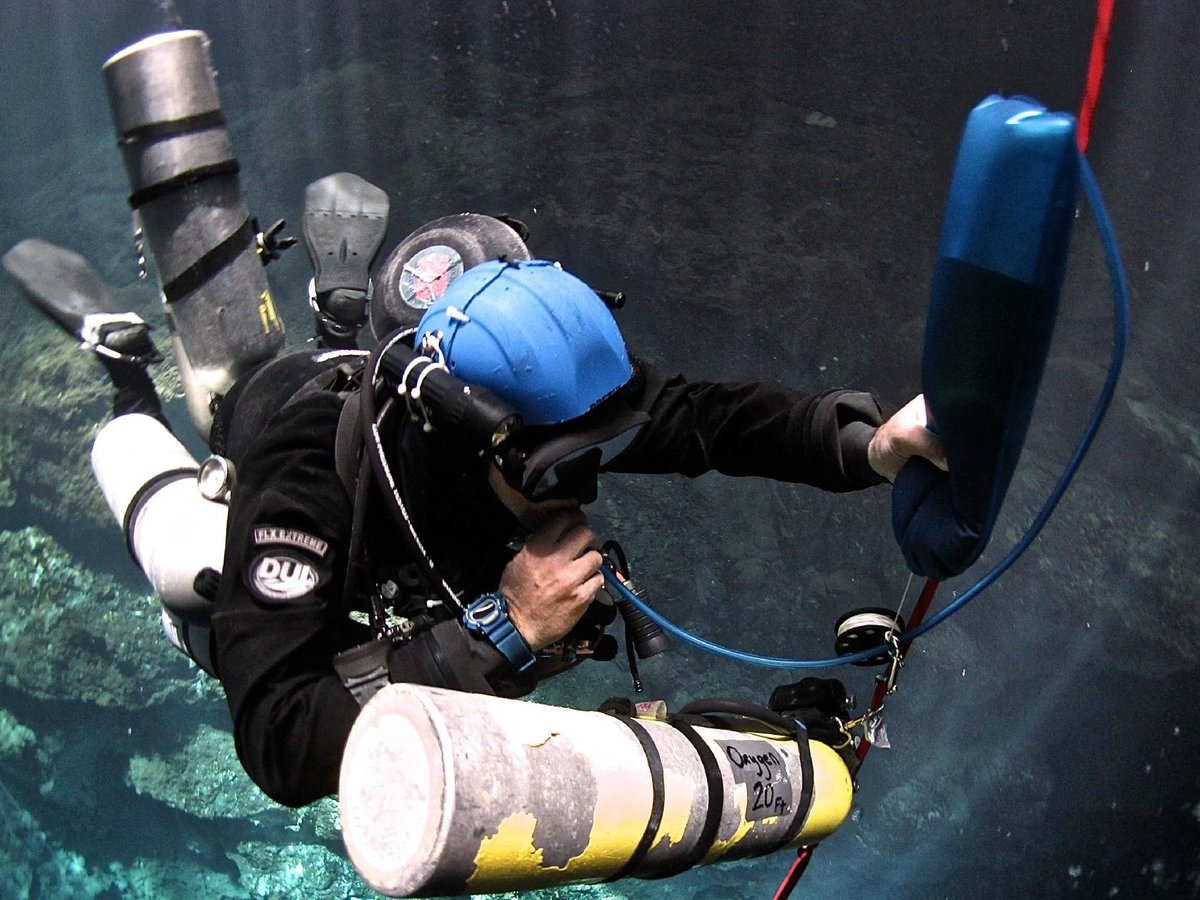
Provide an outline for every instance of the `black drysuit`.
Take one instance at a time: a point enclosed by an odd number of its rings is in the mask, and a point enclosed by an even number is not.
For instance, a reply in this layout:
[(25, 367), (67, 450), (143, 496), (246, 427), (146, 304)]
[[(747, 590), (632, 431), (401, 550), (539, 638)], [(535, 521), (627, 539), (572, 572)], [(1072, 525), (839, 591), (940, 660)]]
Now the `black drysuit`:
[[(330, 391), (301, 398), (268, 420), (238, 462), (238, 481), (231, 505), (223, 576), (213, 618), (217, 668), (231, 708), (238, 756), (255, 782), (276, 801), (297, 807), (336, 792), (343, 747), (360, 707), (332, 667), (334, 655), (371, 638), (362, 616), (350, 617), (356, 602), (342, 597), (353, 506), (335, 470), (334, 444), (342, 400)], [(632, 408), (648, 412), (652, 421), (606, 471), (695, 475), (710, 471), (807, 483), (831, 491), (853, 490), (881, 482), (867, 462), (867, 444), (883, 415), (870, 394), (832, 390), (809, 396), (767, 384), (690, 382), (636, 363), (634, 378), (623, 390)], [(444, 578), (466, 602), (496, 587), (521, 529), (487, 486), (481, 461), (468, 461), (411, 426), (394, 443), (393, 468), (400, 472), (417, 530)], [(389, 652), (390, 680), (434, 684), (455, 689), (516, 695), (531, 688), (486, 641), (470, 633), (447, 611), (443, 619)], [(401, 584), (410, 611), (425, 605), (403, 537), (382, 510), (368, 512), (368, 558), (376, 583)]]

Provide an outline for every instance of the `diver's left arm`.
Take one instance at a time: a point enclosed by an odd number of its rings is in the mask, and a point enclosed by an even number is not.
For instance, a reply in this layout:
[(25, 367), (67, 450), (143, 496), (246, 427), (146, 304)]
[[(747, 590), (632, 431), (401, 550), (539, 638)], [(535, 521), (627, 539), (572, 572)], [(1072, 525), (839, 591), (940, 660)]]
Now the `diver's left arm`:
[(724, 383), (688, 380), (681, 375), (668, 376), (638, 360), (633, 378), (624, 393), (632, 407), (648, 412), (652, 420), (640, 437), (609, 467), (614, 471), (650, 473), (675, 472), (693, 477), (712, 470), (731, 475), (752, 475), (808, 484), (830, 491), (855, 490), (891, 480), (910, 455), (928, 455), (940, 460), (940, 447), (924, 426), (924, 405), (916, 399), (890, 420), (874, 396), (860, 391), (827, 390), (807, 395), (779, 385), (757, 382)]

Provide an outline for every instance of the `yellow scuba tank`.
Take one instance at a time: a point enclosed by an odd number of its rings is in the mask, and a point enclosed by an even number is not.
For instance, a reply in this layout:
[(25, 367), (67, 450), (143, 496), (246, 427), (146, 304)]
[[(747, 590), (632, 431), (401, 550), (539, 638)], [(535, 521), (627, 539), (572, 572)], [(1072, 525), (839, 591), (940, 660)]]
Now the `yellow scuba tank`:
[(850, 809), (853, 781), (835, 750), (807, 738), (803, 730), (793, 737), (653, 719), (636, 719), (408, 684), (385, 687), (364, 707), (350, 735), (343, 758), (339, 791), (343, 836), (351, 861), (373, 890), (392, 896), (433, 896), (529, 889), (571, 882), (670, 876), (694, 865), (760, 855), (821, 840), (839, 827)]

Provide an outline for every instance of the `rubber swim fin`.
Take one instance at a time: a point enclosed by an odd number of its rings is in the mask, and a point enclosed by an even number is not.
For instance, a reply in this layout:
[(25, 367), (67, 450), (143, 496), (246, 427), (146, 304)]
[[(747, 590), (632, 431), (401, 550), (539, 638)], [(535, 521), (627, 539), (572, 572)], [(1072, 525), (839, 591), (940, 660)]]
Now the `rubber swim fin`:
[(366, 320), (366, 309), (372, 290), (369, 274), (370, 267), (386, 233), (390, 201), (385, 192), (356, 175), (342, 172), (327, 176), (312, 183), (306, 189), (302, 231), (315, 274), (310, 286), (310, 303), (317, 315), (317, 332), (327, 346), (354, 347), (357, 333)]
[(26, 239), (13, 247), (3, 256), (3, 267), (18, 284), (30, 303), (80, 342), (82, 347), (107, 358), (136, 363), (157, 362), (160, 358), (148, 336), (149, 325), (135, 313), (121, 310), (115, 302), (102, 278), (83, 257), (72, 251), (39, 239)]
[(315, 290), (318, 295), (340, 288), (366, 291), (369, 283), (369, 269), (386, 233), (389, 210), (389, 201), (386, 193), (358, 176), (348, 173), (337, 173), (311, 183), (306, 189), (303, 228), (306, 245), (315, 270)]

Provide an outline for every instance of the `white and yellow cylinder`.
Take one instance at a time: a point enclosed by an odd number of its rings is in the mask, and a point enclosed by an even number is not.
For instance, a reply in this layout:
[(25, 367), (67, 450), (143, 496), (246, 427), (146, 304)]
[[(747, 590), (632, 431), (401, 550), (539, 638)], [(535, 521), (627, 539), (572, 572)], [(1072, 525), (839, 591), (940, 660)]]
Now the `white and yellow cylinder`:
[[(611, 715), (404, 684), (389, 685), (366, 705), (352, 731), (343, 758), (339, 790), (343, 835), (351, 861), (372, 889), (391, 896), (437, 896), (527, 889), (620, 876), (657, 877), (690, 865), (763, 854), (822, 840), (842, 823), (850, 808), (853, 783), (837, 752), (817, 742), (698, 726), (700, 751), (673, 724), (655, 720), (636, 720), (653, 749), (646, 750), (628, 723)], [(628, 866), (654, 817), (658, 820), (645, 853)], [(712, 803), (720, 803), (715, 831), (705, 828)], [(710, 788), (710, 779), (720, 780), (719, 798)]]
[(159, 421), (142, 413), (114, 417), (97, 433), (90, 457), (95, 478), (116, 521), (120, 524), (132, 554), (163, 605), (162, 625), (169, 640), (210, 674), (214, 672), (208, 623), (212, 602), (196, 592), (196, 576), (207, 568), (219, 572), (223, 562), (228, 506), (205, 498), (198, 488), (196, 474), (200, 466), (184, 445)]

